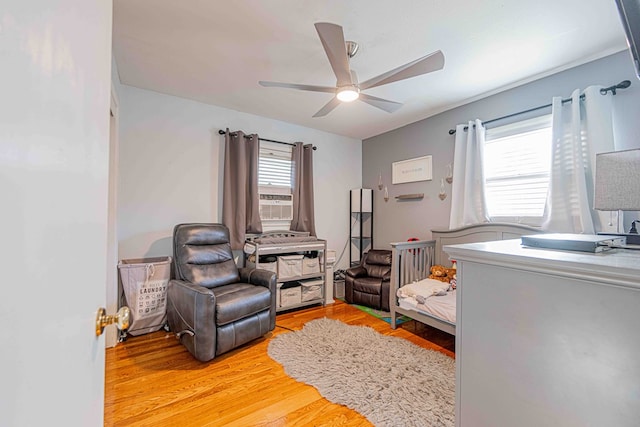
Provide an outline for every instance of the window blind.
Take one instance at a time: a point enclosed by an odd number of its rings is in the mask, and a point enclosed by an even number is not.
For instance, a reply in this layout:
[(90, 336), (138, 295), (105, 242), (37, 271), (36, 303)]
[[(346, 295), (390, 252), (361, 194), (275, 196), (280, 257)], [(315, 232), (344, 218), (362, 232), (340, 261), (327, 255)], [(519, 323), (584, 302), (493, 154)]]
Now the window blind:
[(485, 194), (489, 216), (494, 219), (531, 223), (538, 226), (544, 212), (549, 182), (549, 172), (551, 160), (551, 116), (547, 115), (542, 117), (519, 122), (505, 126), (487, 130), (486, 134), (484, 159), (485, 183)]
[(265, 142), (261, 142), (259, 152), (258, 182), (259, 186), (269, 186), (291, 188), (292, 152), (292, 147), (288, 145)]

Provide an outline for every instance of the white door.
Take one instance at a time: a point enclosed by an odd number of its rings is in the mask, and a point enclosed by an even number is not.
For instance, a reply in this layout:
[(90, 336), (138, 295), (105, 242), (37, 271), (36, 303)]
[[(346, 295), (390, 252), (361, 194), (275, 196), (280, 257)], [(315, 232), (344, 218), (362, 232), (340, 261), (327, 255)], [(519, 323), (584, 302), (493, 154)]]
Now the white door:
[(104, 369), (104, 337), (96, 338), (94, 325), (97, 307), (104, 306), (106, 269), (111, 39), (111, 1), (61, 0), (4, 0), (0, 12), (0, 220), (0, 324), (2, 329), (0, 349), (0, 426), (39, 426), (43, 425), (98, 426), (103, 425)]

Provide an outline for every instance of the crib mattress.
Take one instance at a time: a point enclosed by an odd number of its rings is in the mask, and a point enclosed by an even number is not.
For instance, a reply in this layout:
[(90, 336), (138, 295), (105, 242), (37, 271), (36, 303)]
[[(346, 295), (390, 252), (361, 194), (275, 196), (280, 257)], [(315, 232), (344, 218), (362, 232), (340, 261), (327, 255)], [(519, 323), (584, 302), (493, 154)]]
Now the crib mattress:
[(420, 304), (414, 297), (408, 297), (398, 298), (398, 304), (401, 308), (415, 311), (445, 320), (453, 324), (456, 322), (456, 290), (447, 292), (445, 296), (433, 296), (426, 299), (424, 304)]

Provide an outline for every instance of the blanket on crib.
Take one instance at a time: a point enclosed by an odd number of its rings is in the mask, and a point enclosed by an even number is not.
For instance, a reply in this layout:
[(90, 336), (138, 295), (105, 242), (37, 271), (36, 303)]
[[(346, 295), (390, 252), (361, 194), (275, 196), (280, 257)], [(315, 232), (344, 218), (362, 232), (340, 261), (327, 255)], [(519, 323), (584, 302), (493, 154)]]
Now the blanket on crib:
[(427, 298), (437, 296), (444, 296), (450, 288), (450, 284), (448, 283), (433, 279), (425, 279), (408, 284), (399, 288), (396, 295), (401, 298), (413, 298), (423, 305)]

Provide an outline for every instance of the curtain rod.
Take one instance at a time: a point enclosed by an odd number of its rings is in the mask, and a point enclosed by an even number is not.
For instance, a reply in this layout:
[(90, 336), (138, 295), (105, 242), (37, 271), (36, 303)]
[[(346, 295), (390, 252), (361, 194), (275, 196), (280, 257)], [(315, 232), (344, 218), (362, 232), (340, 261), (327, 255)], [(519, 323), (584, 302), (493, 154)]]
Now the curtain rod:
[[(486, 121), (482, 122), (483, 125), (489, 124), (493, 122), (539, 110), (547, 108), (552, 106), (552, 103), (548, 104), (521, 111), (500, 117)], [(631, 84), (630, 80), (625, 80), (617, 84), (606, 88), (599, 89), (602, 95), (606, 95), (610, 91), (612, 95), (616, 95), (617, 89), (624, 89), (628, 88)], [(562, 99), (562, 104), (573, 101), (570, 97), (566, 99)], [(456, 133), (456, 129), (450, 129), (448, 133), (452, 135)], [(580, 95), (580, 100), (584, 100), (585, 94)], [(468, 126), (465, 126), (463, 130), (468, 131)]]
[[(292, 146), (295, 146), (295, 144), (291, 143), (273, 140), (259, 137), (259, 141), (263, 141)], [(221, 135), (227, 134), (226, 133), (226, 131), (221, 129), (217, 132)], [(313, 151), (317, 150), (317, 146), (312, 146)], [(250, 138), (250, 136), (246, 135), (245, 134), (244, 138)], [(233, 136), (236, 135), (232, 132), (229, 133)]]

